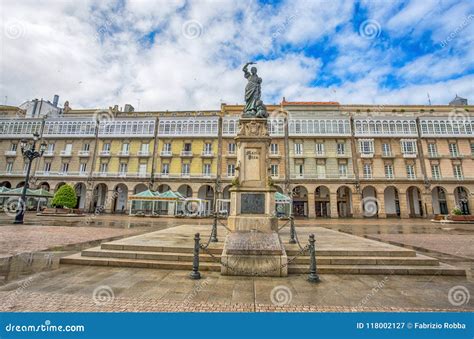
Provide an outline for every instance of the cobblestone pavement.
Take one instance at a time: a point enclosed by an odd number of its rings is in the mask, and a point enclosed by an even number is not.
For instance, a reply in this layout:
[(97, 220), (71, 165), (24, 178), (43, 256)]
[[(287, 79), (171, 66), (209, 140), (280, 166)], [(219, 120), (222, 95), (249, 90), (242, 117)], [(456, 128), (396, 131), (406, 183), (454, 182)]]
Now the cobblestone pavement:
[[(0, 288), (0, 311), (112, 311), (116, 312), (129, 311), (223, 311), (227, 312), (238, 311), (248, 312), (273, 311), (295, 312), (352, 311), (474, 311), (474, 284), (462, 277), (354, 275), (321, 275), (322, 283), (312, 284), (306, 281), (306, 275), (292, 275), (285, 278), (255, 277), (236, 277), (222, 276), (216, 272), (202, 272), (202, 280), (191, 280), (186, 271), (99, 267), (63, 265), (60, 269), (36, 274), (25, 279), (12, 282)], [(459, 299), (459, 292), (464, 297)]]

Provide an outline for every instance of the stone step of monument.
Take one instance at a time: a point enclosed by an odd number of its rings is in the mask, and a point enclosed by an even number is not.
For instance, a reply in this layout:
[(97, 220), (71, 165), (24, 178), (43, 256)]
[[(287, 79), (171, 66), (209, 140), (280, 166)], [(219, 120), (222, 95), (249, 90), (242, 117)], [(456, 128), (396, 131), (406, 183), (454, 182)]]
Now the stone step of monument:
[[(82, 251), (82, 257), (120, 258), (125, 259), (137, 259), (154, 260), (169, 261), (192, 262), (193, 258), (193, 253), (186, 253), (160, 252), (138, 251), (114, 250), (107, 249), (103, 249), (99, 247), (87, 249)], [(209, 255), (201, 252), (200, 255), (200, 262), (212, 262), (213, 258)], [(220, 258), (220, 252), (219, 254), (215, 254), (216, 258)]]
[[(318, 256), (317, 259), (318, 264), (325, 265), (416, 265), (435, 266), (440, 264), (437, 259), (419, 255), (412, 257), (373, 257), (351, 256), (344, 257), (338, 256)], [(192, 262), (193, 258), (193, 253), (187, 253), (159, 252), (137, 251), (113, 250), (104, 249), (96, 247), (82, 251), (82, 256), (87, 257), (101, 257), (131, 259), (161, 260), (168, 261), (183, 261)], [(300, 256), (293, 262), (296, 264), (309, 264), (309, 256)], [(211, 262), (215, 260), (212, 257), (205, 253), (200, 253), (200, 261), (205, 262)], [(216, 258), (220, 258), (220, 254), (213, 254)]]
[[(354, 257), (358, 256), (363, 257), (416, 257), (417, 253), (413, 250), (407, 249), (396, 249), (384, 250), (360, 249), (354, 250), (340, 249), (320, 250), (316, 249), (316, 253), (317, 257), (321, 256), (340, 257)], [(296, 249), (293, 245), (293, 248), (288, 248), (288, 245), (285, 245), (285, 249), (288, 257), (292, 257), (300, 253), (300, 248)]]
[[(134, 245), (122, 244), (114, 242), (110, 242), (101, 244), (101, 249), (106, 250), (129, 251), (152, 252), (157, 252), (164, 253), (162, 252), (177, 253), (193, 253), (193, 246), (164, 246), (142, 245)], [(221, 246), (217, 247), (211, 246), (207, 248), (207, 252), (214, 254), (221, 254), (222, 250), (223, 244), (218, 244)]]
[[(397, 275), (438, 275), (461, 276), (466, 276), (466, 271), (463, 269), (455, 267), (442, 263), (438, 266), (417, 266), (405, 265), (401, 266), (385, 265), (319, 265), (317, 270), (318, 274), (366, 274)], [(290, 264), (287, 271), (291, 274), (305, 274), (309, 273), (309, 269), (308, 265), (294, 265)]]
[[(83, 256), (79, 253), (73, 255), (61, 258), (60, 261), (61, 264), (90, 265), (100, 266), (119, 267), (147, 268), (158, 269), (183, 270), (192, 270), (192, 261), (177, 261), (155, 260), (139, 259), (121, 258), (99, 257), (91, 257)], [(220, 264), (213, 262), (201, 262), (199, 268), (200, 271), (220, 271)]]

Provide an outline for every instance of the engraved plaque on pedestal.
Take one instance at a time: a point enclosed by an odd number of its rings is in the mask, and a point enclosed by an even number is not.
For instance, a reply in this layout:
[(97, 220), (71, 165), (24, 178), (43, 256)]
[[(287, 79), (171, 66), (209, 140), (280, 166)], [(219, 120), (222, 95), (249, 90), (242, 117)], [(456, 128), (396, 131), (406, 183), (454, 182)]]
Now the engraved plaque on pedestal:
[(241, 214), (265, 214), (265, 194), (247, 193), (241, 193)]
[(260, 149), (256, 148), (246, 148), (244, 156), (245, 156), (244, 164), (245, 168), (245, 181), (257, 181), (261, 180), (260, 173)]

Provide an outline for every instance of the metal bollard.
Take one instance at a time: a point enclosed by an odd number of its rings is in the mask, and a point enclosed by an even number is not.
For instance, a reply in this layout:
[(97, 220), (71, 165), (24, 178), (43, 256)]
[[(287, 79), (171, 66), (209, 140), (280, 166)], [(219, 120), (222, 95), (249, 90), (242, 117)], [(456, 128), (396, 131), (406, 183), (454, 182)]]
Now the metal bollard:
[(315, 250), (315, 239), (314, 234), (310, 234), (309, 239), (310, 270), (309, 272), (308, 279), (309, 282), (316, 283), (320, 282), (320, 279), (317, 273), (316, 257)]
[(296, 231), (295, 229), (294, 220), (293, 216), (290, 216), (290, 238), (289, 243), (292, 244), (296, 244), (295, 235)]
[(211, 242), (218, 242), (217, 233), (217, 227), (218, 217), (217, 213), (214, 213), (214, 217), (213, 224), (211, 232)]
[(194, 249), (193, 266), (193, 270), (190, 274), (190, 278), (196, 280), (200, 279), (201, 275), (199, 271), (199, 262), (200, 242), (200, 234), (196, 232), (194, 239)]

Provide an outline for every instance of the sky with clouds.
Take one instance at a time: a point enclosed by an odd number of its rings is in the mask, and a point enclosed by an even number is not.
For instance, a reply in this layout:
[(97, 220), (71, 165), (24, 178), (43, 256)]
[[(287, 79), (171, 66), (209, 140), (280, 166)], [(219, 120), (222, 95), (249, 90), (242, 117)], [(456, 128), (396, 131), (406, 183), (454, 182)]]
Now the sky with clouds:
[(53, 94), (59, 94), (61, 104), (68, 99), (72, 108), (91, 108), (130, 104), (141, 110), (194, 110), (219, 109), (221, 103), (242, 103), (245, 83), (241, 69), (244, 62), (256, 60), (259, 74), (263, 79), (262, 90), (265, 103), (279, 103), (284, 96), (289, 101), (338, 101), (344, 104), (428, 104), (428, 92), (433, 104), (447, 104), (456, 94), (474, 101), (474, 0), (356, 1), (243, 1), (206, 0), (188, 1), (124, 0), (118, 1), (78, 0), (0, 0), (1, 39), (0, 44), (0, 104), (18, 105), (32, 97), (52, 100)]

